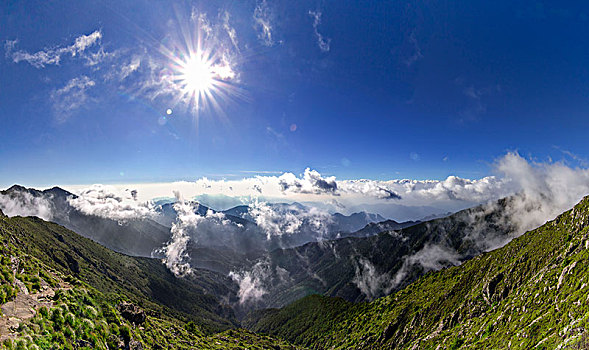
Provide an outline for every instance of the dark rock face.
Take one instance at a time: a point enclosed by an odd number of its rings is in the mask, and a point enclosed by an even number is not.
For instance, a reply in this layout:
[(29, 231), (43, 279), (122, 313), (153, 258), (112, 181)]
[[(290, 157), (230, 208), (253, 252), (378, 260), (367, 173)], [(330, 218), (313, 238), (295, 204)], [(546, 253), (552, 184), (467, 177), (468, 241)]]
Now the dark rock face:
[(136, 325), (142, 324), (145, 321), (146, 317), (145, 313), (142, 309), (131, 303), (126, 302), (122, 302), (117, 307), (122, 317)]

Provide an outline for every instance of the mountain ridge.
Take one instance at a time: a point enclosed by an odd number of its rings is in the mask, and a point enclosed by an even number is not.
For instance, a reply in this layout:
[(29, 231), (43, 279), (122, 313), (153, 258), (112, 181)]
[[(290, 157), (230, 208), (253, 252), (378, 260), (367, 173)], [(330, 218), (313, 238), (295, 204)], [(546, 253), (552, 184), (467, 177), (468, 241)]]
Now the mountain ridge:
[(589, 236), (589, 195), (574, 207), (538, 228), (519, 236), (503, 247), (475, 257), (458, 266), (428, 273), (403, 289), (369, 303), (350, 303), (341, 299), (310, 295), (281, 309), (271, 309), (251, 314), (242, 324), (251, 330), (275, 335), (314, 349), (337, 348), (377, 348), (381, 349), (414, 348), (530, 348), (536, 346), (547, 348), (561, 348), (565, 346), (588, 346), (589, 309), (584, 306), (589, 296)]

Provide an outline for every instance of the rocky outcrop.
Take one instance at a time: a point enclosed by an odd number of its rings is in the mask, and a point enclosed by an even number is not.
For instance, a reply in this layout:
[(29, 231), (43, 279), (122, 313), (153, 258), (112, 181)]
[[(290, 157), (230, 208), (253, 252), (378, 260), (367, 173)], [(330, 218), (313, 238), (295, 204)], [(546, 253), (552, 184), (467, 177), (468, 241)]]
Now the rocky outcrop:
[(145, 313), (142, 309), (135, 305), (131, 303), (127, 302), (122, 302), (117, 307), (122, 317), (136, 325), (139, 325), (145, 322), (146, 317)]

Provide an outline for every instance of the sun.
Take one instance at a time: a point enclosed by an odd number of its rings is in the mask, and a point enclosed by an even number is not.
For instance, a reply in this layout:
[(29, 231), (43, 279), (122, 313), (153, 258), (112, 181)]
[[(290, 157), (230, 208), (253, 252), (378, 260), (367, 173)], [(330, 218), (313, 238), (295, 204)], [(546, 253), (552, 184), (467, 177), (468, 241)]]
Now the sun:
[(178, 32), (171, 35), (159, 48), (165, 67), (159, 76), (154, 77), (155, 85), (159, 88), (162, 95), (173, 95), (173, 100), (168, 102), (170, 107), (181, 105), (193, 114), (197, 122), (201, 115), (214, 116), (226, 119), (225, 109), (229, 104), (245, 99), (245, 92), (240, 86), (240, 75), (238, 71), (240, 59), (239, 50), (224, 40), (222, 36), (223, 31), (215, 32), (203, 16), (192, 16), (188, 22), (179, 21)]
[(173, 90), (178, 92), (178, 100), (193, 106), (196, 114), (203, 110), (214, 109), (218, 112), (222, 112), (220, 105), (221, 100), (226, 100), (237, 91), (236, 87), (231, 83), (235, 81), (236, 75), (230, 62), (222, 55), (213, 48), (201, 49), (199, 44), (196, 49), (190, 49), (172, 58), (172, 64), (171, 68), (173, 73), (171, 78)]
[(211, 62), (206, 60), (201, 54), (195, 53), (194, 55), (189, 57), (184, 61), (180, 63), (178, 78), (180, 84), (185, 93), (195, 95), (204, 95), (209, 93), (214, 86), (215, 73), (212, 66)]

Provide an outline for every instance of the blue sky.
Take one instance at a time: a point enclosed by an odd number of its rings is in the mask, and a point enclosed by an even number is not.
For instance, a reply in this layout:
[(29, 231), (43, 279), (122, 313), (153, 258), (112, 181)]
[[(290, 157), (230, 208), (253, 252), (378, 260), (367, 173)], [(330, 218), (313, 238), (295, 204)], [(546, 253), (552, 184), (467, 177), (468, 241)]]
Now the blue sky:
[[(563, 161), (572, 166), (587, 167), (588, 147), (589, 73), (589, 5), (534, 2), (478, 2), (268, 1), (127, 1), (54, 1), (3, 2), (0, 12), (0, 37), (3, 53), (0, 57), (0, 188), (17, 183), (28, 185), (159, 182), (196, 179), (201, 177), (234, 179), (259, 174), (302, 173), (307, 167), (340, 179), (444, 179), (451, 174), (466, 178), (481, 178), (493, 173), (493, 161), (516, 149), (522, 156), (540, 161)], [(202, 102), (199, 110), (180, 87), (186, 72), (173, 65), (193, 54), (184, 44), (200, 34), (202, 44), (214, 59), (213, 65), (231, 70), (231, 77), (216, 75), (215, 67), (209, 66), (219, 90), (212, 92), (218, 108)], [(161, 82), (169, 77), (181, 77), (173, 87)]]

